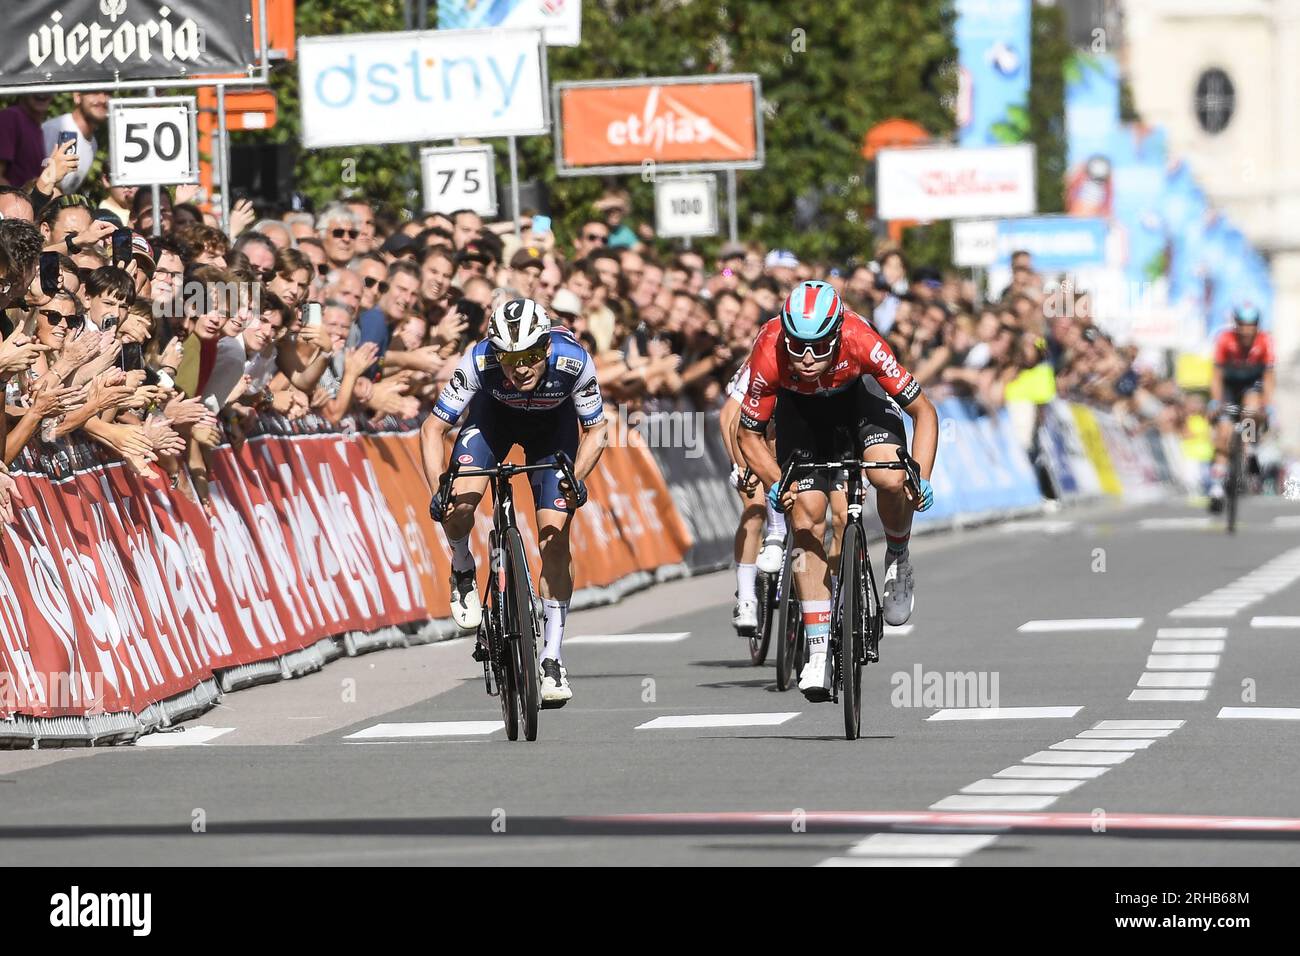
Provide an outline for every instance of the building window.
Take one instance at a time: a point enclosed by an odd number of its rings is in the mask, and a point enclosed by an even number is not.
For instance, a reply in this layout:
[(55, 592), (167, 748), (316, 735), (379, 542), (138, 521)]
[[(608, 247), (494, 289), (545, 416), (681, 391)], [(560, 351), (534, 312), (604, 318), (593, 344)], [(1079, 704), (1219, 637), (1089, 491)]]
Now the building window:
[(1235, 90), (1230, 78), (1221, 68), (1210, 68), (1201, 73), (1195, 88), (1194, 108), (1197, 119), (1202, 129), (1209, 134), (1218, 134), (1229, 125), (1235, 109)]

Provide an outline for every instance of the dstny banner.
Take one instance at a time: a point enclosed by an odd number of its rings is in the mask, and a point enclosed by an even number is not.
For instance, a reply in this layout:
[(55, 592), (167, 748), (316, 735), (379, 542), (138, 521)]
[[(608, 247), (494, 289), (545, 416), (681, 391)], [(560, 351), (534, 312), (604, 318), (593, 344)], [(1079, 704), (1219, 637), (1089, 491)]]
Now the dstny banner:
[(5, 3), (5, 42), (0, 45), (0, 86), (157, 79), (161, 81), (186, 79), (197, 73), (243, 72), (255, 62), (251, 5), (230, 0), (27, 0)]

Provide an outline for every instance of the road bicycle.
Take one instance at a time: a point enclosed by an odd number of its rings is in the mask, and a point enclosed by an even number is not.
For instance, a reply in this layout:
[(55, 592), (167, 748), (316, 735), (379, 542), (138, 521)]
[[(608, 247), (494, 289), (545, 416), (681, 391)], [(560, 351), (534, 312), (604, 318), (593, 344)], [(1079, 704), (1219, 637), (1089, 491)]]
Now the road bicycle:
[[(757, 625), (747, 636), (752, 665), (759, 666), (765, 664), (769, 651), (771, 639), (774, 614), (778, 607), (779, 590), (778, 586), (779, 572), (773, 573), (758, 571), (756, 575), (755, 588), (757, 607)], [(751, 482), (756, 482), (751, 469), (747, 467), (741, 478), (741, 486), (749, 486)]]
[[(1229, 404), (1224, 406), (1224, 412), (1233, 423), (1228, 459), (1228, 472), (1225, 488), (1224, 506), (1227, 532), (1231, 534), (1235, 533), (1240, 498), (1247, 490), (1247, 486), (1257, 477), (1253, 469), (1248, 468), (1248, 464), (1255, 456), (1246, 447), (1255, 442), (1254, 430), (1259, 419), (1244, 414), (1241, 405)], [(1252, 432), (1250, 440), (1246, 437), (1248, 428)]]
[[(915, 461), (900, 447), (896, 461), (874, 461), (846, 460), (812, 461), (806, 455), (797, 455), (786, 465), (778, 490), (778, 498), (800, 477), (819, 472), (834, 472), (849, 468), (847, 521), (842, 535), (837, 593), (831, 595), (832, 617), (829, 650), (833, 657), (832, 701), (842, 703), (846, 740), (860, 737), (861, 717), (861, 670), (865, 664), (879, 662), (878, 649), (884, 626), (883, 611), (866, 544), (867, 536), (863, 522), (864, 484), (858, 469), (905, 470), (907, 483), (914, 496), (920, 497), (920, 474)], [(789, 626), (788, 617), (802, 617), (792, 599), (783, 608), (783, 626)], [(792, 568), (793, 540), (788, 540), (786, 569)], [(796, 638), (792, 650), (797, 653), (803, 641)], [(778, 656), (778, 687), (781, 683), (780, 650)]]
[[(571, 462), (562, 452), (554, 462), (525, 465), (505, 463), (487, 469), (461, 469), (457, 462), (439, 478), (439, 495), (447, 503), (455, 480), (462, 477), (490, 477), (493, 501), (493, 528), (489, 540), (491, 558), (490, 570), (481, 600), (484, 611), (478, 630), (474, 659), (483, 663), (485, 687), (489, 695), (499, 697), (508, 740), (518, 740), (521, 723), (526, 741), (537, 740), (540, 709), (547, 709), (541, 700), (538, 649), (542, 634), (542, 615), (526, 560), (522, 537), (515, 520), (511, 480), (517, 475), (557, 468), (569, 488), (576, 487)], [(563, 700), (549, 706), (563, 706)]]

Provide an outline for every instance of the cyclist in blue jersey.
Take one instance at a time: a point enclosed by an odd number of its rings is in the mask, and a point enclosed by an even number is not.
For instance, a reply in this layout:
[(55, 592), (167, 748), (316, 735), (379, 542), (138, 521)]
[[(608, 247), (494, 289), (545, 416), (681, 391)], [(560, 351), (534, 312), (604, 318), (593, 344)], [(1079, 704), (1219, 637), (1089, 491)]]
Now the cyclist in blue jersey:
[(576, 487), (569, 487), (558, 469), (530, 473), (542, 561), (540, 591), (544, 608), (544, 639), (540, 654), (542, 700), (556, 701), (572, 699), (561, 657), (563, 630), (572, 589), (570, 531), (573, 511), (586, 502), (585, 480), (595, 468), (606, 443), (606, 422), (594, 361), (567, 329), (553, 328), (544, 307), (529, 299), (512, 299), (499, 305), (491, 316), (486, 339), (466, 350), (421, 430), (421, 446), (426, 477), (435, 492), (430, 505), (431, 518), (442, 523), (452, 552), (451, 605), (453, 617), (461, 629), (474, 630), (482, 618), (469, 540), (475, 513), (490, 479), (483, 477), (458, 478), (451, 490), (451, 501), (442, 501), (436, 491), (442, 469), (445, 434), (468, 412), (452, 452), (452, 459), (467, 469), (494, 468), (516, 444), (522, 447), (528, 464), (552, 462), (560, 452), (569, 456)]

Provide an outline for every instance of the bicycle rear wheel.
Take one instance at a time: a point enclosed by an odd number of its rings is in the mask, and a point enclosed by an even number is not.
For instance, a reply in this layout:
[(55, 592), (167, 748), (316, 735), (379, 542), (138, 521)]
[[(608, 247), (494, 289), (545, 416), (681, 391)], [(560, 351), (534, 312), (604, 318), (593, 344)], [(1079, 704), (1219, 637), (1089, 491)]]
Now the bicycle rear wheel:
[(756, 667), (764, 664), (770, 647), (775, 601), (775, 575), (760, 572), (757, 577), (756, 590), (758, 609), (757, 627), (748, 639), (751, 661)]
[(794, 581), (792, 535), (788, 534), (779, 587), (779, 604), (777, 634), (777, 689), (783, 691), (787, 690), (791, 684), (791, 677), (795, 667), (795, 658), (802, 635), (802, 619)]
[(507, 528), (504, 534), (508, 564), (510, 598), (508, 602), (508, 643), (510, 647), (521, 716), (526, 740), (535, 741), (538, 735), (540, 702), (539, 665), (537, 654), (537, 622), (532, 595), (531, 580), (520, 533), (517, 528)]
[(862, 545), (859, 526), (851, 520), (845, 529), (841, 554), (840, 582), (842, 599), (839, 604), (838, 623), (839, 647), (837, 677), (840, 683), (840, 697), (843, 708), (846, 739), (853, 740), (860, 736), (861, 704), (861, 672), (865, 651), (866, 633), (863, 594), (864, 586)]
[(1229, 458), (1229, 471), (1226, 492), (1226, 523), (1228, 533), (1235, 533), (1239, 497), (1241, 489), (1243, 464), (1243, 443), (1239, 424), (1234, 427), (1231, 440)]

